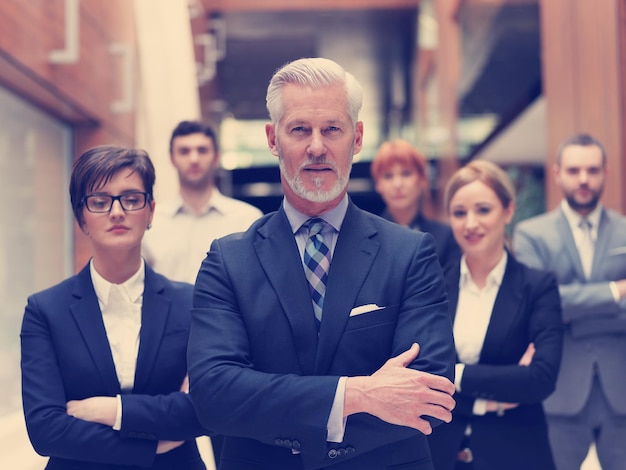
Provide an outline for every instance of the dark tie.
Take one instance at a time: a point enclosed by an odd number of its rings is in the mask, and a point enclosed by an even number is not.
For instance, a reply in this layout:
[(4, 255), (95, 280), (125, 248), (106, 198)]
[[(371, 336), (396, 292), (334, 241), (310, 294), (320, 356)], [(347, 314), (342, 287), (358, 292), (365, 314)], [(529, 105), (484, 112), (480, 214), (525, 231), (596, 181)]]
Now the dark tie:
[(594, 242), (592, 234), (592, 224), (587, 219), (583, 218), (578, 222), (582, 233), (580, 241), (580, 246), (578, 247), (582, 265), (586, 277), (589, 278), (591, 269), (594, 251)]
[(321, 232), (326, 225), (325, 221), (316, 217), (315, 219), (309, 219), (303, 226), (308, 229), (308, 238), (304, 252), (304, 261), (305, 273), (309, 283), (309, 288), (312, 300), (318, 327), (321, 321), (327, 280), (330, 263), (330, 251), (329, 247), (325, 242)]

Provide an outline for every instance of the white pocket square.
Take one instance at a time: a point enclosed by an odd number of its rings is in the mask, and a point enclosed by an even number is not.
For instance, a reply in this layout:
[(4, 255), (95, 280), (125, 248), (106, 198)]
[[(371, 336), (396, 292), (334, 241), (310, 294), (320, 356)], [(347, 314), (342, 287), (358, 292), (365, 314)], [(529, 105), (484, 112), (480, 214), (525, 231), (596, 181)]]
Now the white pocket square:
[(353, 308), (350, 312), (350, 317), (359, 315), (382, 309), (386, 307), (382, 307), (375, 304), (366, 304), (368, 305), (364, 305)]

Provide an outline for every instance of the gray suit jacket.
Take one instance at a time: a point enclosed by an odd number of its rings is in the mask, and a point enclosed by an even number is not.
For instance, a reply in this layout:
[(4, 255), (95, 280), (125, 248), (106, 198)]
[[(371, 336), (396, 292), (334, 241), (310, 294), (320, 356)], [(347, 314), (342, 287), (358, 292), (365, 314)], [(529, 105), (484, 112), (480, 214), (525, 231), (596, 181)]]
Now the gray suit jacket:
[(626, 377), (624, 366), (626, 359), (626, 300), (616, 303), (609, 286), (609, 282), (626, 278), (626, 218), (612, 210), (602, 209), (590, 278), (585, 278), (580, 258), (567, 220), (561, 208), (519, 223), (516, 227), (513, 240), (514, 252), (518, 260), (531, 267), (552, 271), (557, 278), (562, 303), (565, 328), (563, 357), (555, 392), (544, 403), (547, 414), (574, 415), (580, 412), (589, 395), (595, 368), (599, 375), (603, 389), (613, 410), (620, 414), (626, 414), (626, 403), (623, 399)]

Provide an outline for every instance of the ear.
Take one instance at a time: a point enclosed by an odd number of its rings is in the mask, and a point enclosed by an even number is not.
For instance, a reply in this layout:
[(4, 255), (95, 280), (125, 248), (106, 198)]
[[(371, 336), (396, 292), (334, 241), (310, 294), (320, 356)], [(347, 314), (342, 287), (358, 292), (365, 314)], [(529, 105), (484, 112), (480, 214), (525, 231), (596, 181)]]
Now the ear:
[(558, 183), (560, 178), (559, 175), (559, 170), (560, 168), (558, 164), (556, 163), (554, 163), (552, 168), (553, 176), (555, 181)]
[(151, 225), (153, 220), (154, 213), (156, 205), (156, 203), (153, 199), (151, 202), (150, 200), (150, 211), (147, 225)]
[(278, 157), (279, 155), (276, 140), (276, 133), (275, 124), (271, 123), (266, 123), (265, 128), (266, 135), (268, 144), (270, 150), (273, 155)]
[(355, 128), (355, 135), (354, 148), (353, 155), (357, 154), (361, 151), (363, 143), (363, 123), (362, 121), (358, 121)]
[(512, 220), (513, 216), (515, 212), (515, 204), (512, 200), (508, 206), (505, 210), (505, 224), (509, 224)]

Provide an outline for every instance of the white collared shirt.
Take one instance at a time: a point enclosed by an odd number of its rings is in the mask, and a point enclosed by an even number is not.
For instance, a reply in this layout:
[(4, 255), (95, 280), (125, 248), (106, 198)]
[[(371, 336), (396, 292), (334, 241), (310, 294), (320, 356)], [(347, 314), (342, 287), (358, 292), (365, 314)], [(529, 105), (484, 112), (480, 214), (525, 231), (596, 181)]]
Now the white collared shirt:
[[(133, 388), (140, 337), (142, 305), (145, 276), (145, 268), (143, 260), (139, 269), (133, 276), (123, 283), (116, 286), (121, 290), (123, 296), (128, 302), (128, 314), (121, 315), (117, 312), (113, 312), (108, 309), (109, 294), (112, 284), (106, 280), (94, 269), (93, 260), (89, 263), (92, 281), (99, 303), (119, 382), (122, 390), (129, 390)], [(129, 355), (127, 351), (133, 351)]]
[[(481, 289), (477, 287), (472, 278), (464, 256), (462, 257), (461, 262), (459, 285), (459, 294), (453, 330), (457, 355), (461, 362), (456, 365), (455, 372), (455, 386), (457, 391), (461, 392), (461, 385), (465, 364), (472, 365), (478, 363), (490, 321), (495, 302), (505, 271), (508, 258), (507, 252), (503, 249), (503, 255), (488, 275), (485, 286)], [(484, 415), (486, 411), (486, 400), (476, 399), (474, 405), (474, 414)]]
[(481, 289), (477, 287), (472, 278), (464, 256), (461, 260), (458, 303), (454, 323), (454, 337), (458, 357), (464, 364), (474, 364), (478, 363), (497, 294), (503, 278), (508, 256), (504, 250), (503, 255), (487, 277), (485, 286)]
[(142, 254), (147, 263), (156, 271), (173, 280), (194, 283), (201, 264), (214, 240), (226, 235), (247, 230), (251, 224), (264, 214), (258, 209), (250, 204), (222, 195), (215, 187), (208, 205), (199, 216), (185, 206), (181, 198), (169, 203), (157, 204), (151, 230), (146, 231), (142, 244)]

